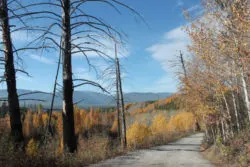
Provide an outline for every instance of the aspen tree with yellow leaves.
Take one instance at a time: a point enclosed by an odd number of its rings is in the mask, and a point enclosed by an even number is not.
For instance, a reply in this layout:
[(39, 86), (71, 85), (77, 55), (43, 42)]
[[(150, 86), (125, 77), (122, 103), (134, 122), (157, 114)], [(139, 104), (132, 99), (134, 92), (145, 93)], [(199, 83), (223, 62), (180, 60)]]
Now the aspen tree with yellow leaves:
[[(207, 138), (215, 140), (216, 136), (220, 136), (224, 142), (228, 141), (250, 121), (249, 102), (249, 45), (249, 33), (250, 26), (249, 22), (250, 8), (250, 4), (248, 0), (203, 0), (204, 14), (198, 18), (190, 19), (190, 25), (185, 29), (191, 39), (191, 43), (187, 49), (193, 54), (186, 63), (186, 76), (180, 75), (182, 98), (185, 102), (186, 106), (198, 116), (200, 120), (206, 124), (204, 126)], [(188, 77), (188, 84), (185, 78)], [(248, 120), (244, 119), (248, 116)]]

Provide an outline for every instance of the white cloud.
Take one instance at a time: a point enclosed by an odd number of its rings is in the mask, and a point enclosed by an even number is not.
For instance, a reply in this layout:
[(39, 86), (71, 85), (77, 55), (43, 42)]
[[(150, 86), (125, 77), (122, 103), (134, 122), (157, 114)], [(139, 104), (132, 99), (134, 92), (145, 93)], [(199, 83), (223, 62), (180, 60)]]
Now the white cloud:
[(193, 12), (194, 12), (200, 9), (202, 7), (198, 4), (194, 5), (190, 7), (187, 9), (186, 8), (186, 12), (190, 13)]
[(188, 45), (190, 41), (188, 36), (182, 29), (182, 27), (178, 27), (164, 34), (163, 41), (164, 42), (161, 42), (157, 43), (146, 49), (148, 51), (151, 53), (153, 58), (160, 63), (163, 69), (167, 72), (172, 72), (171, 66), (176, 59), (176, 57), (179, 53), (180, 49), (183, 53), (187, 54), (187, 45)]
[[(102, 87), (107, 89), (109, 85), (108, 84), (108, 83), (103, 81), (102, 79), (98, 78), (97, 77), (94, 73), (89, 70), (79, 67), (81, 68), (76, 68), (72, 71), (74, 71), (74, 78), (77, 79), (83, 79), (87, 80), (92, 81), (101, 85)], [(82, 85), (81, 87), (77, 87), (76, 89), (81, 90), (87, 90), (96, 91), (100, 91), (100, 88), (96, 87), (92, 85)], [(82, 82), (76, 82), (76, 84), (77, 84)]]
[(168, 74), (164, 75), (158, 80), (150, 87), (147, 88), (143, 91), (148, 92), (171, 92), (173, 93), (177, 91), (177, 87), (178, 83), (176, 79), (171, 75), (166, 75)]
[(39, 37), (39, 34), (34, 32), (28, 31), (16, 31), (12, 33), (11, 34), (11, 35), (13, 42), (25, 42), (29, 41), (30, 43), (30, 41), (35, 39), (35, 38)]
[[(147, 51), (151, 53), (153, 58), (160, 63), (161, 67), (163, 68), (166, 73), (166, 75), (164, 75), (158, 79), (155, 83), (154, 87), (148, 89), (148, 91), (154, 91), (154, 92), (158, 90), (172, 92), (176, 92), (178, 82), (174, 76), (175, 76), (176, 66), (174, 63), (176, 62), (177, 58), (176, 56), (178, 55), (180, 50), (186, 55), (188, 54), (187, 50), (187, 46), (190, 42), (190, 40), (188, 36), (184, 31), (182, 27), (178, 27), (176, 28), (171, 30), (167, 32), (163, 35), (163, 41), (154, 44), (150, 47), (146, 49)], [(157, 89), (154, 89), (155, 85), (157, 85)]]
[(179, 27), (177, 28), (176, 28), (164, 34), (164, 39), (171, 40), (179, 40), (184, 41), (182, 40), (187, 40), (189, 39), (188, 35), (184, 32), (183, 27)]
[(17, 80), (25, 81), (30, 82), (34, 81), (33, 80), (31, 77), (20, 74), (17, 75)]
[(30, 58), (34, 60), (38, 61), (45, 64), (55, 64), (55, 61), (53, 59), (47, 58), (43, 56), (40, 56), (32, 54), (28, 56), (30, 57)]
[[(105, 54), (105, 55), (102, 56), (106, 57), (104, 56), (106, 55), (110, 57), (113, 58), (115, 57), (115, 49), (113, 40), (97, 38), (96, 39), (100, 41), (99, 42), (103, 43), (101, 45), (99, 44), (95, 41), (87, 39), (88, 38), (84, 39), (80, 38), (82, 39), (76, 40), (75, 39), (74, 44), (84, 43), (89, 42), (95, 43), (98, 45), (92, 45), (94, 44), (89, 45), (85, 44), (80, 46), (92, 48), (100, 51)], [(124, 57), (128, 57), (130, 54), (129, 50), (126, 47), (119, 44), (117, 46), (118, 53), (118, 57), (122, 58)], [(85, 51), (86, 55), (90, 58), (99, 57), (98, 53), (94, 51)], [(76, 48), (72, 50), (74, 51), (72, 52), (76, 52), (77, 51), (78, 53), (76, 53), (72, 56), (85, 56), (80, 52), (78, 51), (80, 50)], [(88, 50), (87, 48), (85, 49)]]
[(77, 67), (79, 68), (75, 68), (74, 71), (74, 76), (78, 79), (82, 79), (91, 80), (92, 81), (96, 79), (92, 76), (94, 75), (91, 75), (89, 70), (86, 70), (85, 68)]
[(177, 6), (180, 7), (178, 6), (183, 6), (184, 4), (185, 3), (181, 0), (177, 0)]

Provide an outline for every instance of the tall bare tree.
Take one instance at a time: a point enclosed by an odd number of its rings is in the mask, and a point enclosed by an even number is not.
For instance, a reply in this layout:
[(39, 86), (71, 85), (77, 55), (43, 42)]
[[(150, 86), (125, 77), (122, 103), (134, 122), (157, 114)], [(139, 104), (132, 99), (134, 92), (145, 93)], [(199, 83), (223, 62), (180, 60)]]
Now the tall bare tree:
[(119, 84), (120, 80), (119, 82), (118, 71), (118, 65), (119, 61), (118, 63), (117, 48), (117, 43), (115, 40), (115, 55), (116, 71), (116, 94), (117, 110), (117, 118), (118, 128), (117, 126), (118, 130), (118, 137), (121, 142), (121, 132), (120, 119), (121, 121), (120, 116), (120, 97), (119, 88), (120, 90)]
[[(116, 81), (117, 99), (116, 98), (117, 102), (118, 122), (118, 132), (121, 136), (120, 135), (121, 142), (123, 149), (126, 149), (127, 147), (126, 127), (126, 116), (124, 104), (124, 100), (122, 86), (121, 74), (120, 69), (120, 65), (118, 56), (117, 51), (117, 44), (115, 41), (115, 54), (116, 72)], [(121, 110), (121, 116), (120, 113), (120, 108)]]
[[(122, 40), (122, 34), (120, 33), (110, 25), (104, 22), (101, 18), (85, 13), (83, 9), (84, 4), (90, 2), (99, 2), (110, 6), (118, 12), (120, 12), (117, 7), (118, 6), (124, 7), (137, 14), (132, 8), (116, 0), (69, 0), (51, 1), (47, 0), (46, 2), (40, 1), (35, 4), (32, 4), (26, 7), (44, 6), (38, 11), (36, 11), (36, 19), (50, 20), (48, 25), (46, 25), (46, 30), (35, 40), (42, 40), (45, 44), (50, 46), (52, 44), (61, 50), (62, 54), (63, 96), (63, 136), (64, 148), (73, 153), (77, 148), (76, 139), (74, 131), (73, 103), (73, 96), (74, 88), (88, 84), (98, 87), (105, 91), (102, 86), (95, 82), (87, 80), (83, 78), (74, 78), (72, 70), (72, 55), (76, 54), (80, 54), (84, 56), (86, 61), (91, 68), (93, 66), (88, 58), (89, 53), (93, 54), (93, 53), (105, 59), (114, 59), (102, 50), (107, 46), (102, 41), (108, 38), (113, 39), (114, 36), (118, 36), (118, 40)], [(52, 11), (46, 10), (49, 7), (56, 9)], [(62, 38), (62, 44), (57, 39)], [(61, 31), (61, 34), (57, 33)]]
[(11, 129), (11, 134), (14, 138), (14, 140), (19, 141), (23, 141), (22, 126), (20, 114), (20, 110), (18, 97), (16, 85), (16, 71), (14, 63), (14, 58), (13, 47), (11, 37), (10, 27), (9, 20), (9, 16), (8, 12), (9, 12), (7, 0), (1, 0), (0, 3), (0, 16), (1, 22), (2, 36), (4, 49), (3, 51), (5, 56), (4, 60), (5, 64), (5, 72), (4, 76), (7, 84), (8, 98), (9, 111), (10, 115)]

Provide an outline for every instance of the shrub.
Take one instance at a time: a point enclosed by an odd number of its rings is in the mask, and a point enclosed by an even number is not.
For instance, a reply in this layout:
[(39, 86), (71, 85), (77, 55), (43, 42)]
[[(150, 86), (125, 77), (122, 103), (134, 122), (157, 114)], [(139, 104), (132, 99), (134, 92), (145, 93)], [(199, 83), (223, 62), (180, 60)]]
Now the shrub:
[(26, 147), (26, 154), (29, 156), (34, 157), (32, 156), (37, 156), (38, 154), (38, 144), (33, 138), (31, 139), (30, 139)]
[(127, 137), (128, 147), (131, 148), (135, 148), (140, 147), (146, 144), (144, 143), (147, 143), (147, 139), (151, 134), (151, 132), (149, 128), (144, 124), (140, 124), (137, 122), (136, 122), (130, 126), (127, 131)]
[(159, 114), (155, 116), (150, 127), (152, 134), (155, 135), (166, 133), (167, 129), (168, 121), (167, 123), (167, 119), (163, 114)]

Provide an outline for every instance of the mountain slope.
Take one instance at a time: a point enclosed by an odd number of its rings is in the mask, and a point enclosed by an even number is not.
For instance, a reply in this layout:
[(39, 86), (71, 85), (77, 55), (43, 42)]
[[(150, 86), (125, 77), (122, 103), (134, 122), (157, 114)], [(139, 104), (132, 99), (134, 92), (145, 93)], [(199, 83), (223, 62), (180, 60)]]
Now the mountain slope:
[[(115, 99), (113, 96), (101, 93), (94, 92), (88, 91), (75, 91), (74, 94), (74, 102), (80, 102), (76, 105), (83, 107), (84, 105), (85, 107), (92, 106), (113, 106), (117, 103), (115, 103)], [(172, 94), (170, 93), (125, 93), (124, 95), (125, 103), (134, 103), (148, 101), (154, 101), (159, 99), (163, 99), (168, 97)], [(23, 96), (20, 97), (20, 99), (37, 99), (45, 100), (45, 102), (38, 102), (30, 100), (24, 100), (26, 101), (21, 100), (20, 105), (21, 103), (21, 106), (25, 105), (42, 104), (45, 108), (49, 108), (52, 97), (52, 95), (48, 93), (42, 94), (44, 93), (38, 93), (36, 94), (30, 94)], [(62, 104), (62, 94), (61, 92), (57, 92), (55, 100), (55, 108), (61, 108)], [(0, 90), (0, 98), (6, 98), (7, 96), (7, 91), (5, 90)], [(19, 95), (26, 93), (30, 93), (33, 91), (29, 90), (23, 90), (21, 89), (17, 91)]]

